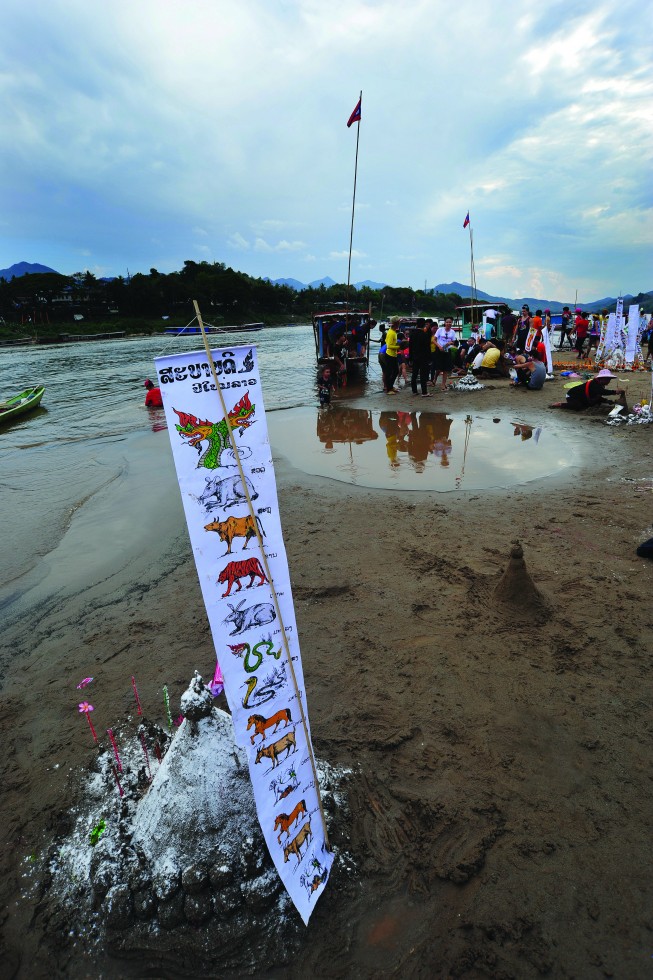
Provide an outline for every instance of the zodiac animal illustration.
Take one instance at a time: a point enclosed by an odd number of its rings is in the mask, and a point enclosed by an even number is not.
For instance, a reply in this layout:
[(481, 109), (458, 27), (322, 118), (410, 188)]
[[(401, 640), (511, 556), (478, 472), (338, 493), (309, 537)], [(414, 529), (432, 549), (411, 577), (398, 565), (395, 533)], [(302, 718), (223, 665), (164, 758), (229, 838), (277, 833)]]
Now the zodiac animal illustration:
[[(238, 429), (240, 435), (252, 424), (255, 407), (250, 402), (248, 392), (233, 407), (221, 421), (215, 422), (200, 420), (193, 415), (173, 408), (179, 419), (179, 423), (175, 426), (181, 438), (188, 440), (188, 444), (197, 450), (200, 455), (197, 466), (212, 469), (220, 467), (222, 454), (225, 450), (231, 448), (229, 434), (230, 430)], [(202, 442), (208, 443), (206, 449), (202, 450)]]
[(320, 864), (320, 862), (313, 858), (309, 867), (317, 870), (312, 878), (308, 875), (301, 874), (300, 879), (300, 884), (307, 889), (309, 900), (313, 893), (318, 889), (321, 884), (327, 880), (328, 874), (327, 869)]
[(253, 352), (251, 348), (248, 353), (245, 357), (243, 361), (243, 366), (239, 369), (238, 373), (250, 373), (253, 369)]
[(299, 785), (295, 769), (291, 766), (289, 769), (279, 775), (278, 779), (273, 779), (269, 785), (269, 789), (273, 791), (275, 796), (275, 805), (292, 793)]
[(298, 865), (301, 863), (301, 846), (312, 838), (311, 824), (309, 820), (301, 829), (294, 839), (288, 845), (284, 847), (284, 863), (288, 862), (290, 854), (297, 855)]
[(273, 743), (269, 746), (259, 748), (256, 755), (255, 764), (260, 763), (263, 758), (267, 758), (271, 760), (273, 770), (278, 765), (281, 753), (286, 752), (286, 758), (292, 753), (296, 752), (296, 739), (294, 731), (283, 736), (277, 742)]
[[(220, 479), (216, 477), (207, 479), (205, 488), (198, 500), (208, 513), (219, 507), (226, 509), (241, 504), (247, 504), (247, 497), (240, 476), (230, 476)], [(257, 500), (258, 494), (249, 479), (245, 477), (244, 481), (251, 501)]]
[(286, 665), (283, 663), (274, 669), (263, 681), (259, 690), (257, 676), (250, 677), (246, 682), (246, 694), (242, 701), (242, 706), (246, 709), (249, 705), (250, 699), (252, 699), (252, 707), (258, 707), (271, 700), (275, 697), (279, 689), (285, 685), (287, 681), (286, 670)]
[(277, 840), (280, 845), (282, 835), (285, 833), (287, 837), (291, 837), (289, 828), (294, 824), (298, 823), (301, 816), (307, 814), (305, 800), (300, 800), (290, 814), (280, 814), (276, 816), (274, 824), (274, 831), (280, 830)]
[(203, 527), (207, 531), (213, 531), (218, 533), (220, 540), (227, 543), (227, 550), (224, 554), (231, 554), (233, 540), (237, 537), (245, 537), (245, 543), (242, 550), (246, 549), (250, 539), (256, 536), (256, 521), (262, 537), (266, 535), (257, 515), (248, 514), (242, 517), (229, 516), (225, 521), (213, 521)]
[(275, 734), (282, 721), (286, 723), (286, 726), (292, 723), (290, 709), (287, 707), (278, 711), (267, 720), (264, 716), (257, 714), (251, 715), (248, 720), (247, 729), (254, 728), (254, 732), (250, 737), (252, 746), (256, 737), (260, 736), (265, 740), (267, 728), (272, 728), (271, 734)]
[(242, 587), (240, 579), (245, 577), (250, 576), (250, 580), (246, 588), (252, 588), (255, 577), (259, 578), (257, 585), (262, 585), (268, 582), (258, 558), (253, 557), (248, 559), (240, 561), (229, 562), (220, 573), (217, 580), (218, 584), (227, 584), (227, 588), (222, 597), (228, 596), (234, 583), (238, 586), (236, 591), (240, 591)]
[(231, 636), (245, 632), (251, 628), (265, 625), (276, 620), (276, 613), (272, 603), (266, 603), (256, 604), (245, 609), (240, 608), (246, 600), (244, 598), (236, 607), (228, 604), (231, 611), (223, 621), (223, 625), (234, 624), (234, 628), (229, 635)]

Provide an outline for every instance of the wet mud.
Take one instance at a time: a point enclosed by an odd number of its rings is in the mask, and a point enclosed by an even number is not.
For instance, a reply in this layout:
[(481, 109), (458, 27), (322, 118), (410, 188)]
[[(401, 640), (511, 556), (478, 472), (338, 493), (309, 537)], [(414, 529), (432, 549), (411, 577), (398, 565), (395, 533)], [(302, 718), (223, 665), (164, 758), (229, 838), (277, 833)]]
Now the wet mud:
[[(3, 975), (19, 979), (48, 976), (164, 977), (269, 975), (275, 977), (644, 977), (649, 974), (653, 943), (650, 830), (651, 712), (649, 695), (651, 563), (634, 555), (638, 543), (651, 535), (650, 486), (651, 446), (643, 427), (619, 433), (584, 420), (582, 460), (559, 479), (487, 494), (389, 494), (304, 475), (280, 458), (277, 463), (282, 519), (294, 591), (315, 750), (329, 765), (348, 768), (347, 808), (330, 815), (333, 843), (350, 857), (338, 863), (309, 923), (283, 953), (255, 931), (227, 962), (213, 962), (191, 928), (131, 947), (119, 937), (88, 947), (82, 923), (60, 922), (48, 904), (47, 879), (29, 868), (70, 827), (71, 811), (82, 795), (94, 752), (72, 707), (77, 679), (91, 672), (106, 695), (100, 726), (131, 711), (130, 675), (137, 674), (142, 704), (155, 705), (164, 681), (177, 701), (192, 669), (206, 671), (214, 655), (187, 546), (179, 535), (161, 543), (157, 567), (125, 566), (117, 579), (19, 618), (4, 637), (0, 728), (4, 748), (1, 816)], [(534, 589), (521, 603), (525, 575)], [(518, 539), (524, 558), (510, 553)]]

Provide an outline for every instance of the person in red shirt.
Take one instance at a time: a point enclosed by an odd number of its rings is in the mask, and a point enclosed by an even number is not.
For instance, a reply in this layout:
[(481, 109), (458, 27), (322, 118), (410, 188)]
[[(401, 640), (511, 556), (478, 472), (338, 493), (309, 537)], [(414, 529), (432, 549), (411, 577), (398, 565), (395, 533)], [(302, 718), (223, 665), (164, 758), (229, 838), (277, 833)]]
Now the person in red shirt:
[(150, 379), (146, 379), (144, 385), (147, 390), (145, 401), (145, 407), (162, 407), (162, 397), (160, 388), (155, 386)]
[(577, 359), (581, 359), (583, 355), (583, 349), (585, 341), (587, 337), (590, 325), (585, 313), (577, 309), (577, 313), (575, 321), (576, 337), (576, 343), (575, 348), (577, 352)]
[(537, 331), (534, 340), (535, 344), (539, 343), (542, 337), (542, 311), (538, 309), (535, 315), (531, 319), (531, 327)]

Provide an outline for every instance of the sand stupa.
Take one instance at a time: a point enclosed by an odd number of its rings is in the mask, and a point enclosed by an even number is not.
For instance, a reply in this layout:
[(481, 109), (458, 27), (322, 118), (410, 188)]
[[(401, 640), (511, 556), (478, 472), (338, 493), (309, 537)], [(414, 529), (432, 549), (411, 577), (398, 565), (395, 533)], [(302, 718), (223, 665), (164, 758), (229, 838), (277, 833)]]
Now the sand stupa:
[(527, 569), (523, 553), (523, 549), (519, 541), (513, 541), (508, 564), (494, 591), (494, 600), (503, 607), (509, 607), (514, 615), (533, 616), (539, 618), (548, 614), (549, 610), (549, 602), (534, 583)]

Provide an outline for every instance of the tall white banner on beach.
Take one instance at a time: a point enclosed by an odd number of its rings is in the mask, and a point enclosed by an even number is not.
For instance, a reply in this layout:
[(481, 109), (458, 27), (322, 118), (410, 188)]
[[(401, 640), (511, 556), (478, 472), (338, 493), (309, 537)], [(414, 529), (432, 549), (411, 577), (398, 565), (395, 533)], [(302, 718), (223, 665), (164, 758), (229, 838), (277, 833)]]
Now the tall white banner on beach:
[(637, 354), (638, 342), (640, 335), (640, 317), (638, 304), (631, 304), (629, 307), (627, 332), (626, 335), (626, 344), (625, 359), (627, 364), (632, 364)]
[[(178, 479), (199, 579), (238, 743), (246, 749), (259, 820), (270, 854), (285, 886), (305, 923), (325, 886), (333, 860), (327, 842), (308, 724), (303, 674), (287, 561), (278, 511), (277, 493), (255, 347), (231, 347), (211, 351), (226, 410), (225, 417), (205, 350), (160, 357), (155, 360)], [(243, 473), (242, 477), (229, 433), (234, 440)]]

